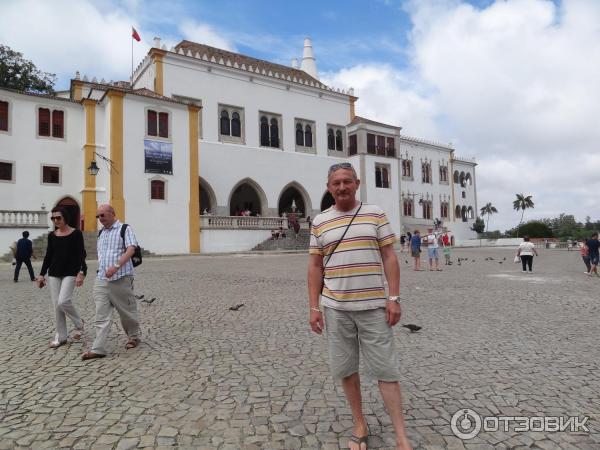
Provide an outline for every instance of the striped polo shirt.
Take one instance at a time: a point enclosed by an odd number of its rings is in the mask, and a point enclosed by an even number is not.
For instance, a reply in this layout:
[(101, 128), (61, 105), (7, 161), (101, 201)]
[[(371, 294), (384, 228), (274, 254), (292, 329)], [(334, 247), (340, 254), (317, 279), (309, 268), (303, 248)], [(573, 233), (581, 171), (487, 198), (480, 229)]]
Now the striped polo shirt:
[(334, 206), (317, 215), (312, 223), (309, 253), (323, 256), (325, 265), (324, 276), (324, 286), (320, 300), (322, 306), (342, 310), (365, 310), (384, 307), (387, 298), (384, 286), (384, 274), (380, 248), (396, 242), (396, 237), (383, 210), (376, 205), (362, 204), (361, 209), (333, 254), (331, 254), (357, 210), (358, 206), (351, 211), (343, 212), (336, 210)]

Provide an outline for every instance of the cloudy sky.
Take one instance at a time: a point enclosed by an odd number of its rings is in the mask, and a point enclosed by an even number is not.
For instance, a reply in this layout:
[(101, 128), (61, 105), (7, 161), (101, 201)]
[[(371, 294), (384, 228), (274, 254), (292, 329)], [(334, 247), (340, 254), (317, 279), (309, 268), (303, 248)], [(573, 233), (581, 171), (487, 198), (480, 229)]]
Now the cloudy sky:
[(301, 55), (304, 36), (311, 36), (322, 80), (336, 87), (355, 87), (358, 114), (401, 126), (405, 134), (455, 145), (457, 155), (477, 157), (478, 206), (491, 201), (500, 212), (490, 220), (490, 228), (503, 230), (517, 224), (520, 215), (511, 208), (516, 193), (532, 194), (536, 209), (527, 211), (525, 218), (553, 217), (562, 212), (575, 215), (582, 222), (587, 215), (600, 220), (600, 0), (470, 0), (364, 0), (283, 2), (240, 0), (203, 1), (105, 0), (2, 0), (0, 19), (0, 42), (23, 53), (43, 70), (58, 74), (58, 88), (66, 88), (75, 71), (107, 80), (128, 79), (131, 65), (131, 26), (135, 26), (143, 40), (134, 46), (134, 59), (139, 62), (157, 35), (170, 46), (184, 38), (284, 64)]

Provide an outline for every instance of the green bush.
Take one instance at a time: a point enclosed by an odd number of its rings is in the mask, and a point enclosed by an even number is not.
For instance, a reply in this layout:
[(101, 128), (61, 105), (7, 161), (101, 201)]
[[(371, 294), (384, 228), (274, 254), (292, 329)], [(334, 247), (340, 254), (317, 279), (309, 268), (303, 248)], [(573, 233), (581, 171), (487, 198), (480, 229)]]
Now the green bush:
[(549, 226), (542, 222), (538, 221), (530, 221), (518, 227), (518, 237), (528, 236), (531, 238), (552, 238), (552, 231)]

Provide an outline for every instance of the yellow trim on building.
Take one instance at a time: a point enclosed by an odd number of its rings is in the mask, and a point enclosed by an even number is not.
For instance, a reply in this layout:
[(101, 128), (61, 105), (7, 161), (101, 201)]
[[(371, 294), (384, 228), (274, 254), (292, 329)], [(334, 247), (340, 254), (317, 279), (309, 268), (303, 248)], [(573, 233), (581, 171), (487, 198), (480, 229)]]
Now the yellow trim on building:
[(81, 101), (82, 99), (82, 91), (83, 83), (80, 81), (76, 80), (72, 82), (73, 90), (73, 99), (76, 101)]
[(455, 208), (455, 199), (454, 172), (453, 164), (454, 158), (454, 152), (453, 149), (450, 153), (450, 165), (449, 182), (451, 187), (452, 199), (452, 211), (450, 212), (452, 219), (452, 221), (456, 221)]
[(83, 214), (84, 222), (83, 227), (84, 231), (97, 231), (97, 221), (95, 217), (97, 209), (96, 186), (96, 177), (91, 175), (87, 169), (95, 159), (96, 139), (96, 131), (95, 127), (96, 119), (96, 100), (86, 99), (82, 102), (84, 107), (86, 124), (86, 138), (84, 146), (84, 162), (83, 166), (84, 176), (84, 188), (82, 191)]
[(199, 120), (199, 112), (200, 108), (198, 106), (188, 105), (189, 119), (189, 186), (190, 190), (189, 195), (189, 249), (190, 253), (200, 253), (200, 218), (199, 183), (199, 138), (198, 134)]
[(164, 81), (163, 62), (163, 58), (166, 53), (166, 51), (154, 48), (150, 52), (150, 56), (153, 58), (155, 66), (154, 92), (160, 95), (164, 95)]
[(112, 167), (110, 171), (110, 203), (116, 213), (117, 218), (122, 221), (126, 221), (123, 179), (124, 168), (123, 159), (123, 100), (125, 93), (119, 91), (109, 90), (107, 94), (108, 99), (109, 123), (110, 130), (109, 133), (110, 157), (112, 163)]

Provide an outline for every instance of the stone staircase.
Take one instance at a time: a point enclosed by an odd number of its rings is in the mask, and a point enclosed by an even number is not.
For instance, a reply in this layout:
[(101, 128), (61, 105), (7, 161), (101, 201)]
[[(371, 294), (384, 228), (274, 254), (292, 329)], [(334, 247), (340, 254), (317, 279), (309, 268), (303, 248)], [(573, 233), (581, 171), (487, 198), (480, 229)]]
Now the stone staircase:
[(297, 250), (308, 251), (310, 238), (310, 231), (307, 229), (301, 229), (297, 237), (294, 237), (294, 233), (293, 230), (287, 230), (286, 233), (287, 237), (278, 239), (277, 240), (267, 239), (253, 248), (252, 251), (267, 251), (290, 250)]
[[(83, 231), (84, 241), (84, 245), (87, 255), (87, 260), (97, 260), (97, 250), (96, 246), (97, 242), (97, 231)], [(34, 257), (41, 261), (44, 257), (47, 247), (47, 232), (32, 241)], [(0, 257), (0, 260), (8, 262), (12, 261), (12, 253), (8, 253)], [(145, 257), (154, 255), (150, 252), (142, 248), (142, 255)]]

